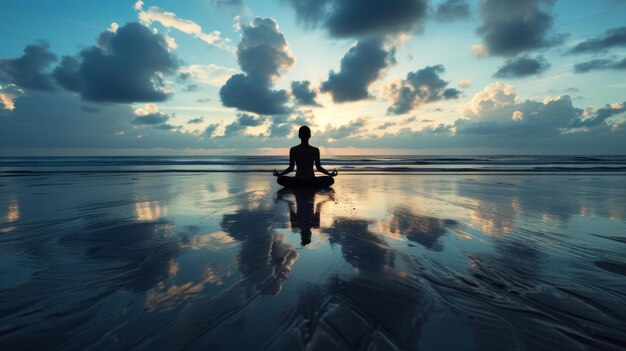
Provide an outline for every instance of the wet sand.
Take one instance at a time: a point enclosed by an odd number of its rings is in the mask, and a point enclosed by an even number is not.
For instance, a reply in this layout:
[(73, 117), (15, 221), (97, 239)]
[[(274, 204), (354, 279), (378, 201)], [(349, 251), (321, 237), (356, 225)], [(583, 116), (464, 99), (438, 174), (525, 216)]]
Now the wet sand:
[(362, 175), (340, 175), (331, 191), (282, 191), (271, 176), (251, 173), (170, 174), (73, 174), (0, 177), (0, 350), (35, 349), (301, 349), (361, 349), (536, 350), (621, 349), (626, 342), (626, 179), (623, 175)]

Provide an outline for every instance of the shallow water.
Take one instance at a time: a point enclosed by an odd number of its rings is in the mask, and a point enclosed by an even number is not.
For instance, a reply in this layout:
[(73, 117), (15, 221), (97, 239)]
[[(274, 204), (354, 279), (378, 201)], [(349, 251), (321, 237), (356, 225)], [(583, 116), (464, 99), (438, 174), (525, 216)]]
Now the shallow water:
[(626, 178), (622, 175), (341, 175), (331, 191), (281, 192), (271, 176), (253, 173), (169, 174), (69, 174), (0, 177), (0, 350), (31, 349), (283, 349), (448, 349), (537, 350), (620, 349), (626, 342)]

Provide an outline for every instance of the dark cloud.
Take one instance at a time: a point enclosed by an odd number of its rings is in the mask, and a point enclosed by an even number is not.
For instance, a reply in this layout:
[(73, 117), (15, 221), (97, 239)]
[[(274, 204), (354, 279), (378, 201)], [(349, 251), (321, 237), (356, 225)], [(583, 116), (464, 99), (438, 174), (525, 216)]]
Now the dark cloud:
[(626, 112), (626, 101), (621, 103), (612, 105), (607, 105), (604, 107), (597, 110), (591, 117), (585, 118), (578, 118), (573, 120), (568, 127), (571, 128), (592, 128), (604, 124), (606, 120), (613, 116), (621, 114)]
[(570, 52), (574, 53), (595, 52), (602, 51), (615, 47), (626, 46), (626, 27), (619, 27), (617, 28), (609, 29), (603, 35), (599, 37), (586, 40), (580, 43), (574, 47)]
[(219, 124), (215, 123), (216, 124), (211, 124), (206, 127), (204, 132), (208, 137), (212, 137), (212, 136), (216, 130), (219, 126)]
[(225, 128), (225, 136), (229, 136), (237, 134), (241, 134), (248, 127), (253, 127), (261, 125), (267, 121), (265, 117), (258, 116), (254, 116), (249, 114), (241, 113), (237, 115), (236, 120), (229, 124)]
[(291, 84), (291, 92), (295, 99), (297, 104), (301, 106), (320, 106), (316, 99), (317, 94), (316, 91), (310, 88), (310, 81), (293, 81)]
[(286, 116), (279, 116), (281, 117), (271, 119), (273, 120), (269, 128), (270, 137), (275, 138), (280, 138), (288, 136), (294, 130), (294, 126)]
[(238, 114), (238, 120), (239, 124), (240, 124), (247, 127), (252, 127), (261, 125), (265, 122), (265, 118), (257, 116), (253, 116), (248, 114), (242, 113), (243, 114)]
[(426, 17), (428, 8), (428, 0), (388, 0), (384, 1), (376, 0), (289, 0), (296, 12), (299, 21), (307, 26), (314, 27), (321, 26), (325, 28), (331, 36), (342, 37), (360, 36), (371, 34), (388, 34), (408, 31), (421, 28), (422, 24)]
[(156, 113), (152, 113), (145, 115), (136, 117), (133, 121), (133, 124), (140, 125), (156, 125), (164, 123), (168, 120), (169, 120), (170, 116), (167, 115), (160, 112), (154, 112)]
[(289, 99), (287, 92), (284, 90), (271, 90), (270, 83), (267, 79), (259, 79), (243, 74), (237, 74), (232, 76), (220, 90), (220, 97), (223, 105), (229, 107), (233, 107), (239, 110), (251, 112), (266, 115), (287, 114), (291, 110), (285, 105)]
[(552, 5), (553, 0), (482, 0), (479, 7), (482, 24), (476, 31), (479, 36), (483, 37), (484, 43), (489, 53), (496, 56), (514, 56), (523, 52), (553, 46), (562, 42), (562, 36), (550, 34), (553, 23), (553, 17), (545, 11), (545, 7)]
[(202, 89), (198, 84), (187, 84), (183, 90), (183, 91), (188, 92), (194, 92), (198, 91)]
[(291, 67), (295, 61), (283, 34), (279, 29), (278, 24), (271, 18), (263, 19), (256, 17), (250, 26), (243, 26), (242, 31), (242, 39), (238, 46), (237, 56), (238, 62), (245, 74), (237, 74), (232, 76), (220, 90), (220, 97), (224, 106), (236, 108), (240, 110), (262, 114), (283, 114), (289, 112), (289, 108), (285, 105), (288, 101), (288, 93), (284, 90), (272, 90), (273, 79), (280, 77), (281, 72)]
[(184, 83), (193, 80), (193, 74), (189, 72), (180, 72), (177, 77), (177, 80), (182, 83)]
[(367, 39), (358, 41), (356, 46), (352, 47), (341, 60), (340, 72), (336, 73), (331, 70), (327, 81), (323, 82), (319, 91), (331, 93), (334, 102), (344, 102), (361, 100), (369, 97), (368, 88), (383, 72), (388, 65), (395, 64), (395, 49), (387, 50), (383, 47), (384, 43), (381, 39)]
[[(11, 114), (11, 118), (2, 119), (0, 127), (0, 149), (19, 148), (23, 151), (32, 154), (47, 155), (66, 152), (57, 150), (93, 154), (98, 148), (109, 154), (116, 153), (116, 150), (145, 149), (155, 148), (166, 149), (199, 148), (205, 146), (197, 135), (176, 130), (161, 130), (154, 124), (141, 126), (133, 123), (137, 117), (130, 105), (120, 104), (99, 104), (99, 109), (88, 112), (83, 111), (84, 104), (78, 96), (63, 91), (55, 93), (33, 91), (21, 98), (22, 102)], [(132, 151), (118, 151), (126, 154)]]
[(314, 120), (314, 116), (310, 114), (310, 111), (299, 111), (298, 115), (286, 116), (276, 116), (272, 118), (269, 130), (271, 138), (283, 138), (289, 136), (297, 130), (301, 126), (306, 125), (311, 126), (315, 125)]
[(500, 67), (494, 75), (497, 78), (519, 78), (533, 75), (537, 75), (542, 73), (549, 69), (550, 65), (542, 56), (534, 58), (526, 56), (521, 56), (515, 58), (506, 60), (504, 66)]
[(395, 125), (397, 123), (391, 122), (387, 122), (382, 125), (379, 126), (375, 129), (380, 130), (385, 130), (390, 127)]
[(24, 49), (24, 53), (21, 57), (12, 59), (8, 58), (0, 59), (0, 82), (5, 82), (12, 83), (22, 88), (27, 89), (49, 91), (54, 90), (51, 77), (46, 71), (51, 64), (56, 61), (57, 56), (49, 51), (49, 43), (42, 41), (37, 43), (28, 45)]
[(164, 123), (156, 125), (155, 126), (154, 128), (162, 130), (176, 130), (182, 128), (181, 126), (175, 126), (170, 124)]
[(236, 121), (233, 122), (225, 126), (225, 136), (231, 136), (235, 134), (239, 134), (243, 132), (244, 131), (246, 127), (242, 125)]
[(328, 125), (323, 132), (318, 137), (321, 139), (329, 139), (338, 140), (346, 138), (355, 137), (365, 131), (366, 131), (367, 119), (361, 117), (349, 122), (348, 124), (337, 127), (332, 127)]
[(406, 113), (422, 105), (444, 99), (458, 99), (460, 91), (454, 88), (447, 88), (449, 82), (443, 80), (439, 75), (445, 71), (444, 66), (439, 65), (425, 67), (417, 71), (408, 73), (406, 79), (402, 80), (399, 84), (392, 84), (391, 89), (394, 100), (391, 106), (387, 110), (388, 114), (395, 114), (397, 115)]
[(289, 48), (283, 33), (279, 29), (278, 24), (271, 18), (261, 18), (257, 17), (253, 21), (251, 25), (242, 27), (242, 39), (238, 46), (237, 56), (238, 62), (242, 70), (247, 74), (254, 77), (262, 77), (267, 79), (279, 77), (282, 71), (290, 68), (296, 62)]
[(599, 70), (626, 70), (626, 58), (621, 60), (609, 59), (596, 59), (577, 64), (574, 67), (574, 73), (586, 73), (590, 71)]
[(450, 21), (467, 18), (470, 16), (470, 9), (469, 5), (463, 0), (447, 0), (447, 1), (438, 5), (435, 14), (435, 18), (439, 21), (445, 22)]
[(188, 120), (187, 124), (198, 124), (203, 122), (204, 121), (204, 117), (196, 117), (198, 118), (193, 118), (189, 120)]
[(125, 103), (136, 102), (164, 101), (172, 94), (167, 88), (162, 75), (174, 74), (178, 66), (176, 58), (169, 52), (165, 37), (136, 22), (130, 22), (114, 32), (108, 30), (100, 34), (97, 40), (98, 45), (91, 46), (81, 51), (77, 57), (64, 56), (60, 64), (54, 71), (54, 75), (58, 83), (67, 89), (79, 93), (83, 99), (92, 101)]

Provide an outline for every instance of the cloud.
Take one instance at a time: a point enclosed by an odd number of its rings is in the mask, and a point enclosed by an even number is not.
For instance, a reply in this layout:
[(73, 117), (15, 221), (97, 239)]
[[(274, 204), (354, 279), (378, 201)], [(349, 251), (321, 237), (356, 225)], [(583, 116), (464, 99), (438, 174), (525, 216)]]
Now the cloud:
[(261, 116), (254, 116), (249, 114), (243, 113), (238, 113), (236, 120), (229, 124), (225, 128), (225, 137), (236, 135), (243, 134), (247, 127), (254, 127), (262, 125), (266, 120), (266, 118)]
[(49, 51), (49, 44), (44, 41), (40, 42), (26, 46), (24, 49), (24, 53), (21, 57), (10, 59), (11, 58), (0, 59), (0, 82), (4, 82), (16, 85), (25, 89), (49, 91), (55, 90), (50, 75), (45, 71), (50, 65), (56, 61), (57, 56)]
[(482, 22), (476, 31), (479, 36), (483, 37), (484, 43), (488, 53), (495, 56), (513, 56), (527, 51), (554, 46), (562, 42), (563, 37), (558, 35), (551, 35), (550, 31), (553, 24), (553, 17), (543, 9), (553, 4), (554, 0), (482, 0), (479, 7), (480, 17)]
[(184, 66), (179, 68), (179, 76), (182, 75), (188, 80), (192, 80), (199, 83), (212, 86), (222, 86), (233, 74), (238, 73), (236, 69), (221, 66), (214, 64), (203, 65), (193, 64), (195, 65)]
[(299, 127), (304, 125), (311, 126), (315, 125), (314, 121), (315, 117), (307, 111), (300, 111), (297, 115), (287, 116), (277, 116), (272, 119), (269, 129), (270, 134), (269, 135), (270, 138), (283, 138), (293, 135)]
[(395, 49), (386, 50), (382, 39), (366, 39), (360, 41), (347, 52), (341, 61), (340, 71), (336, 73), (330, 70), (328, 80), (322, 83), (320, 91), (331, 93), (334, 102), (344, 102), (355, 101), (369, 98), (368, 87), (378, 78), (384, 73), (387, 66), (395, 64)]
[(368, 129), (366, 129), (368, 118), (364, 117), (360, 117), (356, 119), (351, 121), (347, 124), (337, 127), (332, 127), (330, 124), (326, 126), (325, 130), (320, 134), (316, 137), (322, 140), (334, 141), (346, 138), (355, 138), (361, 135)]
[(15, 109), (15, 100), (23, 95), (24, 95), (24, 91), (14, 84), (10, 84), (5, 86), (0, 85), (0, 105), (1, 109), (12, 111)]
[(473, 45), (470, 47), (470, 51), (473, 57), (480, 59), (485, 57), (487, 53), (487, 49), (486, 49), (485, 45), (479, 44), (475, 44), (477, 45)]
[(596, 59), (584, 62), (574, 65), (574, 73), (585, 73), (596, 70), (626, 70), (626, 58), (621, 60), (609, 59)]
[(617, 28), (609, 29), (603, 35), (599, 37), (586, 40), (580, 43), (574, 47), (570, 52), (575, 53), (596, 52), (603, 51), (615, 47), (626, 47), (626, 27), (619, 27)]
[(501, 82), (497, 82), (489, 85), (479, 92), (475, 94), (471, 101), (466, 108), (464, 113), (466, 117), (479, 118), (483, 117), (488, 119), (493, 117), (493, 112), (514, 106), (517, 102), (517, 93), (515, 87)]
[[(128, 104), (103, 104), (95, 111), (87, 112), (83, 110), (84, 104), (78, 96), (62, 91), (55, 93), (32, 91), (22, 97), (19, 104), (11, 114), (11, 118), (2, 119), (0, 129), (0, 149), (19, 148), (33, 154), (45, 155), (63, 153), (67, 150), (92, 155), (100, 148), (108, 154), (113, 153), (117, 150), (146, 149), (155, 148), (166, 149), (197, 148), (203, 145), (197, 135), (180, 131), (176, 129), (164, 130), (152, 125), (141, 126), (133, 123), (138, 116)], [(142, 106), (143, 112), (149, 114), (155, 110), (150, 107)]]
[(155, 112), (157, 113), (154, 113), (137, 117), (133, 120), (133, 123), (137, 125), (156, 125), (164, 123), (170, 118), (168, 115), (159, 112)]
[(625, 103), (618, 103), (611, 105), (607, 105), (595, 112), (574, 107), (571, 97), (567, 95), (546, 98), (542, 101), (536, 101), (530, 100), (520, 101), (513, 86), (498, 82), (488, 86), (482, 91), (476, 94), (466, 109), (465, 114), (470, 120), (460, 120), (455, 123), (456, 132), (468, 134), (492, 134), (516, 136), (556, 136), (568, 133), (579, 132), (593, 128), (608, 128), (607, 119), (622, 113), (626, 111)]
[(215, 123), (213, 124), (211, 124), (206, 127), (204, 132), (208, 137), (212, 137), (216, 130), (219, 126), (219, 124)]
[(81, 51), (77, 57), (67, 56), (62, 57), (61, 64), (52, 72), (60, 85), (69, 90), (80, 94), (83, 99), (98, 102), (115, 102), (122, 103), (164, 101), (174, 93), (166, 84), (162, 76), (175, 73), (178, 67), (178, 61), (168, 50), (167, 44), (163, 35), (153, 32), (146, 27), (136, 22), (132, 22), (120, 27), (116, 32), (108, 31), (102, 32), (98, 38), (98, 45), (89, 47)]
[(135, 4), (135, 8), (138, 12), (138, 17), (141, 23), (149, 27), (153, 22), (157, 22), (167, 28), (173, 28), (197, 38), (208, 44), (230, 51), (232, 50), (229, 40), (221, 38), (221, 33), (218, 31), (214, 31), (210, 33), (205, 33), (200, 25), (190, 20), (178, 18), (175, 13), (165, 11), (155, 6), (150, 7), (144, 10), (143, 7), (143, 1), (137, 1)]
[(244, 74), (234, 74), (220, 90), (220, 97), (224, 106), (237, 108), (239, 110), (263, 114), (282, 114), (287, 113), (291, 110), (285, 105), (288, 101), (288, 93), (284, 90), (272, 90), (273, 80), (279, 78), (282, 72), (288, 69), (295, 63), (295, 59), (282, 32), (280, 32), (278, 25), (272, 18), (256, 18), (253, 21), (251, 25), (242, 27), (242, 39), (238, 46), (237, 54), (238, 62)]
[(212, 101), (211, 98), (199, 98), (201, 99), (197, 99), (196, 102), (200, 103), (204, 103)]
[(187, 84), (183, 89), (184, 92), (194, 92), (202, 90), (202, 88), (197, 84)]
[(295, 59), (282, 32), (280, 30), (276, 21), (270, 18), (262, 18), (258, 17), (253, 20), (252, 25), (242, 27), (242, 38), (237, 49), (237, 58), (242, 71), (251, 76), (267, 78), (272, 79), (280, 77), (282, 71), (286, 71), (295, 63)]
[(237, 74), (232, 76), (220, 90), (220, 98), (224, 106), (237, 108), (238, 110), (251, 112), (266, 115), (285, 114), (291, 110), (285, 105), (288, 101), (289, 97), (285, 90), (271, 90), (269, 83), (266, 79), (252, 77), (242, 74)]
[(594, 129), (603, 129), (608, 131), (610, 127), (606, 122), (609, 118), (622, 113), (626, 110), (623, 104), (608, 105), (594, 113), (586, 112), (582, 109), (574, 107), (571, 99), (567, 94), (556, 98), (547, 99), (543, 102), (530, 100), (511, 104), (500, 105), (494, 102), (493, 106), (498, 106), (487, 110), (469, 120), (458, 120), (454, 125), (457, 134), (482, 135), (496, 135), (500, 137), (557, 137), (564, 134), (588, 132)]
[(171, 130), (181, 128), (178, 126), (174, 126), (166, 123), (171, 117), (170, 115), (160, 112), (158, 108), (155, 104), (150, 103), (135, 109), (134, 113), (136, 117), (132, 120), (132, 124), (139, 126), (152, 126), (157, 129), (166, 130)]
[(289, 0), (296, 12), (298, 20), (306, 26), (311, 27), (323, 26), (332, 37), (350, 37), (374, 34), (392, 34), (421, 29), (427, 15), (428, 5), (428, 0), (388, 0), (384, 1), (376, 0)]
[(265, 121), (265, 118), (248, 114), (242, 113), (243, 114), (238, 114), (238, 123), (242, 125), (243, 126), (249, 127), (253, 127), (262, 125)]
[(500, 78), (517, 78), (526, 77), (532, 75), (538, 75), (549, 69), (550, 65), (542, 56), (534, 58), (526, 56), (520, 56), (515, 58), (506, 60), (505, 65), (499, 68), (493, 77)]
[(447, 1), (438, 5), (435, 14), (435, 18), (439, 21), (444, 22), (455, 21), (453, 20), (468, 18), (470, 15), (470, 8), (468, 4), (463, 0), (447, 0)]
[(396, 125), (396, 123), (392, 122), (385, 122), (385, 123), (375, 128), (378, 130), (386, 130), (388, 128)]
[(297, 104), (301, 106), (321, 106), (316, 100), (317, 92), (310, 88), (310, 81), (293, 81), (291, 84), (291, 92), (295, 99)]
[(457, 85), (460, 89), (463, 89), (468, 88), (472, 86), (472, 81), (467, 79), (465, 79), (460, 81), (459, 81)]
[(625, 102), (605, 105), (605, 107), (598, 109), (594, 114), (593, 112), (587, 116), (583, 114), (583, 118), (579, 118), (572, 121), (572, 123), (567, 127), (572, 128), (590, 128), (595, 127), (601, 125), (605, 122), (610, 118), (617, 115), (622, 114), (626, 111), (626, 100)]
[(199, 124), (203, 122), (204, 121), (204, 117), (196, 117), (198, 118), (193, 118), (189, 120), (188, 120), (187, 124)]
[(408, 73), (406, 78), (398, 83), (392, 84), (390, 88), (393, 101), (392, 105), (388, 108), (387, 113), (397, 115), (406, 113), (422, 105), (444, 99), (458, 99), (460, 91), (454, 88), (447, 88), (449, 82), (443, 80), (439, 75), (445, 71), (444, 66), (440, 65), (426, 67), (417, 71)]

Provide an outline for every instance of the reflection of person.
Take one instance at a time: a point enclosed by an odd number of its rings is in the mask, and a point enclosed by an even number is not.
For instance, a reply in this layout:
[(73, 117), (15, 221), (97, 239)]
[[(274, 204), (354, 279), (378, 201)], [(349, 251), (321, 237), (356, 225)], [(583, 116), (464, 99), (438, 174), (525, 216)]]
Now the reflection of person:
[[(334, 182), (333, 177), (337, 175), (337, 171), (328, 172), (321, 166), (319, 149), (308, 144), (311, 136), (311, 130), (306, 126), (302, 126), (299, 130), (298, 136), (301, 140), (300, 145), (292, 147), (290, 151), (288, 168), (281, 172), (274, 170), (274, 175), (278, 177), (277, 182), (281, 185), (287, 187), (326, 187), (331, 186)], [(317, 170), (327, 176), (315, 177), (313, 169), (314, 163)], [(295, 177), (284, 176), (292, 171), (296, 165), (296, 173)]]
[[(321, 191), (310, 189), (297, 189), (293, 190), (283, 189), (278, 192), (277, 201), (282, 200), (287, 202), (289, 207), (291, 227), (300, 229), (301, 239), (301, 245), (305, 246), (311, 242), (311, 229), (316, 229), (320, 227), (320, 215), (322, 207), (325, 203), (334, 199), (334, 191)], [(327, 198), (319, 202), (315, 206), (315, 200), (316, 194), (328, 194)], [(288, 195), (292, 193), (295, 197), (295, 203)]]

